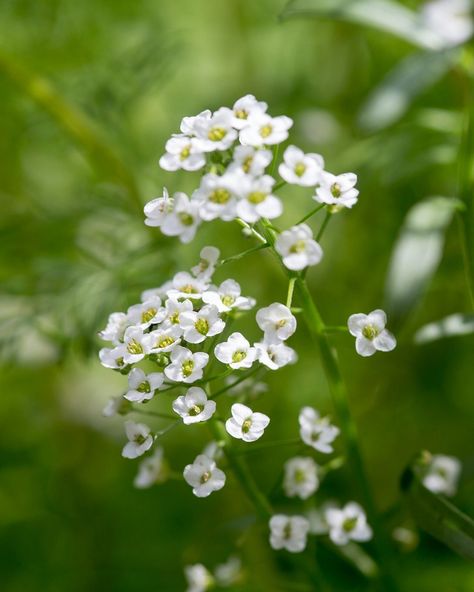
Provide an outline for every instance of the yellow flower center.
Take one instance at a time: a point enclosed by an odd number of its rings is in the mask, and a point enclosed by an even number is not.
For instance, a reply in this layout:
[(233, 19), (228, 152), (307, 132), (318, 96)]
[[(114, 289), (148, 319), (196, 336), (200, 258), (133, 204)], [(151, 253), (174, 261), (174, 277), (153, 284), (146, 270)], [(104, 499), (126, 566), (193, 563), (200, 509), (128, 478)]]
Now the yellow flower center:
[(241, 362), (243, 360), (247, 357), (247, 353), (243, 351), (236, 351), (232, 356), (232, 361), (235, 363)]
[(151, 391), (150, 384), (146, 381), (144, 381), (138, 386), (136, 390), (141, 393), (150, 393)]
[(227, 131), (223, 128), (218, 126), (215, 126), (209, 130), (208, 135), (209, 140), (214, 141), (216, 142), (221, 140), (227, 135)]
[(249, 157), (245, 158), (242, 164), (242, 168), (245, 173), (249, 173), (253, 160), (253, 156), (247, 156)]
[(194, 222), (194, 218), (191, 214), (184, 212), (180, 212), (178, 215), (180, 222), (185, 226), (191, 226)]
[(127, 351), (131, 354), (135, 355), (142, 354), (143, 352), (143, 346), (134, 339), (132, 339), (128, 342), (127, 347)]
[(213, 191), (209, 196), (209, 200), (213, 203), (220, 204), (226, 204), (229, 200), (231, 196), (230, 192), (227, 190), (222, 188), (218, 188)]
[(270, 124), (269, 124), (262, 126), (260, 129), (260, 134), (262, 138), (266, 138), (272, 134), (273, 128)]
[(353, 518), (348, 518), (344, 520), (343, 525), (343, 530), (348, 533), (352, 531), (355, 527), (357, 525), (358, 519), (357, 517), (351, 517)]
[(210, 471), (206, 471), (201, 477), (200, 480), (201, 484), (205, 484), (211, 477), (211, 473)]
[(301, 162), (298, 162), (294, 168), (294, 170), (295, 174), (299, 177), (303, 176), (307, 168), (305, 164)]
[(195, 322), (195, 327), (198, 332), (203, 335), (207, 335), (207, 334), (209, 330), (209, 324), (207, 320), (202, 318), (200, 318)]
[(242, 427), (242, 432), (244, 433), (248, 433), (251, 427), (252, 423), (251, 419), (249, 418), (248, 418), (243, 422)]
[(188, 412), (190, 416), (195, 416), (199, 415), (202, 411), (203, 410), (203, 406), (195, 405), (189, 409)]
[(374, 339), (379, 334), (379, 330), (375, 327), (372, 325), (367, 325), (363, 328), (362, 332), (363, 336), (370, 340)]
[(191, 145), (189, 144), (183, 148), (180, 153), (180, 160), (182, 161), (189, 157), (191, 152)]
[(243, 109), (239, 109), (233, 112), (236, 118), (246, 120), (248, 117), (248, 112), (245, 110)]
[(253, 192), (248, 195), (248, 201), (253, 204), (258, 204), (262, 202), (266, 199), (267, 195), (266, 193), (256, 191), (258, 192)]
[(229, 295), (225, 295), (221, 297), (222, 304), (223, 303), (225, 306), (230, 307), (235, 302), (235, 298), (233, 296)]
[(174, 343), (176, 341), (170, 336), (166, 336), (161, 338), (156, 342), (155, 347), (162, 349), (168, 347)]
[(154, 308), (150, 308), (145, 311), (143, 311), (141, 317), (142, 323), (146, 323), (152, 320), (156, 314), (158, 309)]
[(334, 183), (331, 187), (331, 192), (333, 196), (333, 197), (338, 198), (340, 197), (342, 192), (341, 189), (340, 185), (338, 183)]
[(189, 359), (185, 361), (184, 361), (182, 365), (182, 371), (183, 375), (185, 378), (189, 377), (192, 373), (194, 369), (194, 361), (193, 359)]
[(300, 253), (304, 251), (305, 251), (306, 246), (306, 242), (303, 240), (298, 240), (289, 248), (290, 253)]

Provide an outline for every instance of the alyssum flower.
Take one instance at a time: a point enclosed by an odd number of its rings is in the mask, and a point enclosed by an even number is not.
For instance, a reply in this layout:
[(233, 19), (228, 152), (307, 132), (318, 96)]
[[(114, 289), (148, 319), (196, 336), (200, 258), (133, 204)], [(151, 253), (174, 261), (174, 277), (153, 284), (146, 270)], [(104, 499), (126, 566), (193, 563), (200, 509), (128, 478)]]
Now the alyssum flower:
[(294, 457), (286, 462), (284, 468), (284, 476), (283, 487), (285, 492), (288, 497), (299, 497), (302, 499), (306, 499), (312, 495), (319, 488), (318, 466), (314, 460), (310, 457)]
[(461, 471), (461, 462), (456, 458), (451, 456), (441, 455), (430, 455), (429, 462), (424, 471), (424, 475), (422, 481), (424, 486), (434, 493), (443, 494), (447, 496), (451, 496), (455, 495)]
[(165, 375), (171, 380), (178, 382), (191, 383), (202, 378), (203, 374), (203, 369), (207, 364), (210, 356), (204, 352), (193, 353), (187, 348), (181, 346), (177, 346), (171, 351), (170, 358), (171, 363), (164, 369)]
[(193, 487), (193, 494), (198, 497), (207, 497), (213, 492), (222, 489), (225, 483), (226, 477), (223, 471), (218, 469), (214, 460), (202, 454), (197, 456), (193, 463), (186, 466), (183, 472), (183, 476), (187, 483)]
[(265, 340), (271, 342), (277, 342), (286, 340), (295, 332), (297, 324), (296, 319), (289, 309), (284, 305), (280, 303), (274, 303), (269, 306), (262, 308), (257, 311), (256, 318), (258, 326), (264, 331)]
[(154, 438), (149, 427), (144, 424), (127, 421), (125, 424), (125, 429), (127, 437), (129, 441), (124, 447), (122, 451), (122, 456), (126, 458), (133, 459), (142, 455), (151, 448)]
[(234, 332), (229, 337), (227, 341), (217, 345), (214, 350), (216, 358), (223, 363), (228, 364), (231, 369), (247, 368), (251, 367), (256, 358), (256, 351), (254, 347), (251, 347), (247, 339), (240, 332)]
[(149, 400), (154, 396), (156, 390), (163, 384), (164, 378), (163, 373), (156, 372), (146, 375), (142, 369), (136, 367), (131, 370), (128, 376), (129, 389), (124, 396), (128, 401), (139, 403)]
[(331, 425), (327, 417), (321, 418), (317, 410), (307, 406), (302, 409), (299, 415), (300, 435), (303, 442), (320, 452), (328, 454), (333, 452), (332, 443), (340, 432), (338, 427)]
[(396, 338), (385, 328), (387, 320), (386, 314), (383, 310), (377, 309), (366, 315), (361, 313), (351, 315), (348, 320), (348, 327), (351, 334), (356, 337), (356, 350), (358, 354), (365, 357), (373, 355), (377, 350), (386, 352), (391, 351), (396, 347)]
[(231, 409), (232, 417), (227, 420), (225, 426), (228, 433), (235, 438), (240, 439), (246, 442), (252, 442), (260, 438), (263, 434), (271, 419), (264, 414), (257, 412), (253, 412), (248, 406), (238, 403), (232, 405)]
[(277, 251), (281, 256), (284, 264), (288, 269), (295, 271), (300, 271), (309, 266), (315, 265), (319, 263), (324, 255), (321, 246), (313, 238), (313, 234), (311, 228), (306, 224), (300, 224), (280, 233), (276, 240), (275, 247)]
[(134, 485), (136, 488), (143, 489), (148, 488), (155, 484), (164, 482), (168, 476), (168, 468), (163, 456), (163, 448), (158, 447), (151, 456), (147, 457), (140, 463), (138, 472), (134, 480)]
[(326, 514), (326, 519), (329, 529), (329, 536), (334, 543), (338, 545), (345, 545), (351, 540), (362, 542), (372, 539), (372, 530), (367, 523), (366, 515), (361, 507), (356, 502), (349, 502), (343, 509), (331, 508), (327, 509)]
[(324, 165), (324, 160), (321, 155), (312, 153), (306, 154), (301, 150), (295, 146), (288, 146), (284, 153), (284, 161), (280, 165), (278, 170), (280, 175), (285, 181), (289, 183), (308, 187), (317, 185), (320, 181)]
[(270, 530), (270, 543), (272, 547), (277, 550), (281, 549), (285, 549), (293, 553), (301, 552), (306, 548), (307, 536), (309, 529), (309, 523), (307, 519), (302, 516), (289, 516), (281, 514), (272, 516), (269, 522)]
[(215, 401), (209, 400), (204, 390), (198, 387), (193, 387), (188, 390), (186, 394), (179, 397), (172, 404), (173, 410), (182, 417), (183, 421), (187, 425), (204, 421), (210, 418), (214, 413), (216, 409), (216, 405)]

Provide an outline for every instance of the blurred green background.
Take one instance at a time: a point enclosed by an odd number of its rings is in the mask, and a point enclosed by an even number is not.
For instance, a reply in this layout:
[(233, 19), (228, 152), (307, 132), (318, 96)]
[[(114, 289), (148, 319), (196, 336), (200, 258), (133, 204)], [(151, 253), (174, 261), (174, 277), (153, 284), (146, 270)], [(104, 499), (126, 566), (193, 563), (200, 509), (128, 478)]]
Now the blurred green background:
[[(296, 121), (289, 140), (308, 151), (322, 153), (331, 172), (357, 171), (361, 194), (358, 206), (333, 220), (324, 237), (325, 261), (309, 274), (312, 291), (328, 324), (344, 324), (349, 314), (383, 306), (385, 281), (394, 244), (409, 208), (427, 196), (456, 196), (463, 84), (443, 54), (431, 59), (432, 73), (424, 88), (412, 92), (408, 78), (404, 108), (389, 121), (367, 101), (387, 73), (418, 50), (391, 35), (345, 23), (315, 19), (278, 20), (284, 0), (133, 0), (3, 0), (0, 4), (1, 198), (0, 307), (1, 394), (0, 415), (0, 588), (3, 592), (184, 591), (183, 565), (200, 561), (211, 568), (236, 552), (243, 560), (247, 576), (242, 591), (286, 590), (283, 577), (297, 582), (301, 574), (286, 556), (275, 558), (266, 541), (266, 527), (256, 527), (241, 541), (242, 526), (253, 512), (233, 478), (222, 492), (198, 501), (184, 482), (172, 481), (142, 492), (132, 487), (137, 463), (120, 458), (124, 420), (102, 418), (101, 411), (109, 396), (121, 394), (126, 379), (99, 366), (97, 331), (104, 326), (108, 315), (138, 301), (141, 290), (162, 284), (170, 275), (195, 263), (202, 245), (217, 244), (226, 257), (247, 247), (237, 228), (218, 222), (204, 226), (189, 247), (144, 226), (141, 206), (163, 190), (193, 190), (198, 178), (194, 173), (169, 174), (156, 166), (167, 138), (177, 129), (182, 116), (229, 105), (248, 92), (267, 102), (272, 115), (287, 114)], [(350, 404), (359, 427), (363, 453), (379, 510), (388, 511), (400, 502), (398, 482), (401, 472), (420, 449), (455, 455), (471, 465), (474, 406), (473, 335), (421, 345), (412, 342), (415, 329), (452, 313), (469, 311), (457, 223), (447, 228), (443, 258), (434, 278), (396, 323), (399, 346), (393, 354), (364, 359), (356, 355), (351, 337), (335, 336), (350, 394)], [(299, 352), (299, 364), (269, 375), (269, 390), (258, 406), (273, 418), (268, 439), (295, 437), (299, 407), (307, 403), (334, 414), (318, 356), (302, 324), (291, 345)], [(398, 573), (404, 591), (467, 592), (474, 590), (473, 568), (442, 545), (422, 533), (419, 546), (410, 553), (400, 552)], [(268, 254), (257, 253), (218, 272), (218, 281), (234, 276), (262, 306), (286, 297), (286, 279)], [(173, 469), (181, 471), (210, 439), (204, 426), (173, 432), (162, 441)], [(370, 590), (373, 585), (322, 548), (322, 566), (334, 590)], [(264, 490), (270, 489), (292, 449), (252, 455), (252, 468)], [(297, 188), (284, 191), (285, 213), (278, 226), (291, 224), (312, 208), (309, 193)], [(344, 502), (357, 495), (347, 468), (329, 478), (315, 498), (339, 497)], [(474, 514), (474, 484), (466, 478), (454, 503), (468, 513)], [(393, 526), (411, 523), (396, 510)], [(275, 505), (298, 511), (280, 496)], [(246, 331), (257, 336), (251, 317)]]

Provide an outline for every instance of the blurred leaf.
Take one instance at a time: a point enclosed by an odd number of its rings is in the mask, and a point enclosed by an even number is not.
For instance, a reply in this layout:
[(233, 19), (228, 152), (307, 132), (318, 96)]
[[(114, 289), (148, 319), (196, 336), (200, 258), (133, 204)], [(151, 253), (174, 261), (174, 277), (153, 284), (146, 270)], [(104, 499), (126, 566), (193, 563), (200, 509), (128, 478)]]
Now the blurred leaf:
[(444, 338), (470, 334), (474, 332), (474, 314), (453, 314), (439, 321), (428, 324), (419, 329), (416, 333), (414, 338), (416, 343), (421, 344)]
[(402, 476), (401, 486), (407, 498), (408, 504), (414, 518), (421, 528), (463, 557), (469, 559), (474, 559), (474, 523), (471, 518), (463, 513), (456, 507), (444, 498), (433, 493), (424, 487), (420, 481), (416, 472), (416, 468), (409, 467)]
[(428, 87), (437, 82), (450, 68), (458, 56), (458, 52), (453, 50), (440, 52), (425, 52), (411, 55), (396, 66), (372, 92), (363, 106), (359, 114), (358, 121), (361, 128), (368, 131), (377, 131), (392, 124), (402, 117), (409, 108), (413, 100)]
[(437, 268), (442, 256), (445, 231), (452, 219), (455, 212), (463, 207), (461, 202), (455, 198), (433, 197), (415, 205), (408, 212), (392, 254), (386, 285), (386, 311), (395, 318), (408, 314), (417, 303)]
[(393, 0), (291, 0), (280, 15), (283, 20), (295, 17), (319, 17), (345, 21), (375, 28), (382, 31), (391, 33), (417, 46), (432, 50), (441, 49), (444, 45), (443, 41), (432, 31), (423, 26), (417, 13)]

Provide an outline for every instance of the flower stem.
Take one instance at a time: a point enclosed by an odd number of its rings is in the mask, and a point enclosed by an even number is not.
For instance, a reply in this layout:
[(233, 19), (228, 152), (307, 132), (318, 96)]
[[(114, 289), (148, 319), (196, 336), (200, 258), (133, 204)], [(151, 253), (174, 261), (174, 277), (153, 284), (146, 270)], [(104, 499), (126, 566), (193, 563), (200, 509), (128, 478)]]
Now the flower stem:
[(292, 302), (293, 298), (294, 288), (296, 277), (291, 277), (289, 280), (288, 290), (286, 304), (287, 308), (291, 309)]
[(328, 223), (332, 215), (328, 210), (325, 217), (321, 227), (316, 237), (316, 241), (318, 242), (320, 241)]
[(261, 366), (257, 365), (250, 371), (244, 374), (237, 379), (233, 382), (220, 389), (213, 394), (211, 398), (214, 399), (218, 396), (230, 390), (253, 375), (260, 370), (261, 370)]
[(176, 420), (176, 416), (151, 410), (141, 409), (136, 407), (132, 407), (132, 412), (144, 415), (151, 416), (163, 419), (167, 419)]
[(319, 204), (316, 208), (311, 211), (296, 223), (296, 225), (302, 224), (303, 223), (307, 220), (326, 206), (326, 204)]
[(224, 259), (219, 262), (219, 266), (238, 260), (251, 253), (264, 249), (268, 248), (270, 246), (268, 243), (264, 243), (248, 249), (242, 252)]

